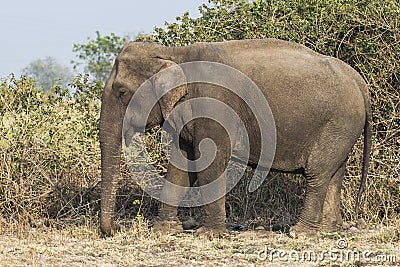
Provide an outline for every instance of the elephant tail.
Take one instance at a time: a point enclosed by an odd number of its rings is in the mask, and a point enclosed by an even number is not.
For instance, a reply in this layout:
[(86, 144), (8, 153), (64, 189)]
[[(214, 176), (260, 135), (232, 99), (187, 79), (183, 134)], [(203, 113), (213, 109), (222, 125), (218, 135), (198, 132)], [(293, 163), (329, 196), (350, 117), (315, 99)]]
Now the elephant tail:
[(364, 80), (360, 77), (362, 81), (358, 83), (364, 97), (366, 116), (364, 128), (364, 144), (363, 155), (362, 176), (360, 186), (359, 188), (355, 206), (356, 216), (358, 217), (360, 210), (360, 202), (362, 194), (365, 189), (368, 172), (368, 168), (370, 163), (370, 158), (372, 143), (372, 116), (371, 105), (369, 96), (368, 92), (368, 88)]

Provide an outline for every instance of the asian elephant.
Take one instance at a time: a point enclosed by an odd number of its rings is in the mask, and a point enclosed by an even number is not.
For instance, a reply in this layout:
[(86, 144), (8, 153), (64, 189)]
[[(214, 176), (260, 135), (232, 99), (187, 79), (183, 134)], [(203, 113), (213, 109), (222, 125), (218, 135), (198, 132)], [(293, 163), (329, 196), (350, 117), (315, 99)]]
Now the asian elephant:
[[(258, 39), (195, 44), (182, 47), (168, 47), (151, 43), (133, 42), (126, 45), (116, 59), (112, 72), (103, 91), (100, 124), (101, 162), (101, 196), (100, 229), (103, 234), (110, 236), (118, 227), (114, 220), (117, 184), (120, 173), (120, 161), (123, 136), (129, 145), (133, 130), (142, 127), (149, 129), (168, 120), (172, 134), (176, 137), (173, 143), (189, 160), (201, 157), (200, 145), (203, 139), (212, 139), (216, 148), (214, 161), (206, 168), (195, 173), (189, 173), (170, 164), (165, 179), (174, 184), (189, 187), (195, 178), (200, 186), (210, 183), (223, 173), (230, 158), (237, 158), (227, 138), (227, 131), (220, 124), (206, 118), (191, 120), (178, 131), (173, 123), (191, 111), (183, 108), (171, 119), (172, 110), (185, 101), (201, 97), (213, 98), (225, 103), (239, 115), (248, 131), (250, 151), (248, 166), (256, 166), (263, 163), (256, 162), (261, 148), (260, 129), (245, 102), (237, 95), (221, 87), (202, 83), (182, 83), (162, 96), (151, 109), (150, 115), (144, 119), (141, 112), (145, 104), (138, 101), (131, 108), (128, 123), (123, 128), (123, 121), (129, 102), (140, 86), (150, 80), (148, 84), (156, 87), (168, 83), (168, 79), (158, 79), (154, 75), (171, 66), (177, 66), (178, 72), (180, 64), (191, 62), (214, 62), (227, 65), (247, 75), (259, 88), (267, 101), (273, 114), (276, 131), (276, 150), (272, 165), (267, 167), (276, 172), (301, 173), (306, 179), (306, 197), (298, 223), (290, 229), (291, 233), (314, 233), (320, 231), (336, 231), (341, 225), (340, 192), (348, 156), (360, 135), (364, 134), (363, 168), (358, 201), (365, 185), (368, 169), (371, 146), (371, 112), (369, 95), (366, 83), (356, 71), (340, 60), (317, 53), (302, 45), (291, 42), (274, 39)], [(184, 193), (166, 188), (161, 192), (171, 198), (176, 205), (162, 204), (155, 224), (156, 228), (168, 227), (183, 229), (177, 218), (177, 206)], [(226, 231), (225, 196), (204, 205), (205, 215), (204, 229), (219, 232)], [(169, 79), (184, 79), (185, 71), (170, 75)], [(144, 100), (156, 97), (148, 92), (136, 98)], [(225, 191), (223, 182), (215, 191)]]

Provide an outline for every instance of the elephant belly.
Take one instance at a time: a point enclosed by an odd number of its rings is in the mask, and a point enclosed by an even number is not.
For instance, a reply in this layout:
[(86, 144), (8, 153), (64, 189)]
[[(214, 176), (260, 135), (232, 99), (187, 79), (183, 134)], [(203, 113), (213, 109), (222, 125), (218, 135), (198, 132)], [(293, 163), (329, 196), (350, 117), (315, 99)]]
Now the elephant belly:
[(261, 170), (270, 170), (281, 172), (292, 172), (297, 173), (305, 167), (306, 160), (308, 151), (307, 146), (307, 140), (288, 140), (288, 138), (278, 136), (275, 153), (267, 151), (266, 150), (263, 159), (260, 160), (260, 149), (261, 145), (259, 141), (252, 143), (249, 156), (244, 148), (239, 145), (238, 144), (232, 152), (232, 158), (233, 160), (247, 165), (253, 168), (257, 168)]

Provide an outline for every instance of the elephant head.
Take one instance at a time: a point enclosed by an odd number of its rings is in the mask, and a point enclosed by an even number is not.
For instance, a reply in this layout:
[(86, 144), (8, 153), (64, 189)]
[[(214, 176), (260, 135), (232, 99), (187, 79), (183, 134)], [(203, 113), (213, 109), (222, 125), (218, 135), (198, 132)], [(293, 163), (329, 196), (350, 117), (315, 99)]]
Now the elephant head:
[[(130, 143), (134, 129), (145, 127), (147, 129), (163, 123), (168, 117), (175, 105), (187, 92), (187, 88), (184, 84), (173, 89), (164, 94), (160, 95), (163, 87), (169, 87), (169, 83), (185, 78), (183, 72), (177, 64), (177, 60), (174, 56), (173, 49), (149, 43), (137, 43), (133, 42), (126, 45), (116, 59), (112, 72), (103, 90), (100, 120), (101, 166), (101, 196), (100, 227), (102, 234), (109, 235), (118, 228), (114, 220), (117, 185), (120, 173), (120, 164), (122, 137), (123, 135), (127, 146)], [(143, 112), (144, 106), (151, 102), (156, 103), (151, 109), (151, 113), (144, 116)], [(171, 66), (175, 66), (174, 71), (169, 71), (162, 75), (154, 75)], [(138, 93), (138, 88), (144, 84), (153, 90), (142, 90)], [(131, 103), (131, 98), (135, 94), (135, 101)]]

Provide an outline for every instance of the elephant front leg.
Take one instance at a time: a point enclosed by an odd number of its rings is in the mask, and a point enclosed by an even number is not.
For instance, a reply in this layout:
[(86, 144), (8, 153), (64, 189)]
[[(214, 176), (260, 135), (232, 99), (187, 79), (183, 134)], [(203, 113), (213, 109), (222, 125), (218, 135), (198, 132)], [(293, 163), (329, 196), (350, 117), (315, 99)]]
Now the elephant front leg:
[(215, 167), (213, 168), (209, 168), (199, 173), (198, 174), (198, 179), (201, 190), (202, 200), (204, 205), (203, 208), (205, 213), (204, 224), (203, 230), (210, 231), (214, 233), (221, 233), (226, 232), (226, 212), (225, 208), (226, 194), (226, 172), (222, 171), (218, 177), (219, 178), (215, 178), (215, 174), (219, 173)]
[[(182, 170), (175, 166), (171, 163), (169, 163), (167, 173), (165, 177), (166, 182), (163, 187), (160, 195), (161, 205), (157, 217), (156, 217), (153, 229), (157, 231), (171, 233), (175, 233), (182, 232), (183, 230), (182, 224), (179, 220), (177, 215), (178, 213), (178, 207), (180, 202), (184, 197), (188, 190), (191, 184), (187, 171)], [(187, 158), (188, 152), (184, 150), (181, 150), (183, 156)]]
[[(215, 123), (211, 123), (202, 129), (207, 129), (207, 131), (199, 130), (196, 135), (195, 146), (195, 157), (198, 162), (197, 166), (201, 166), (205, 167), (197, 172), (197, 178), (201, 191), (203, 208), (205, 213), (204, 226), (199, 232), (204, 231), (220, 234), (226, 232), (226, 213), (225, 208), (226, 182), (226, 170), (231, 153), (229, 137), (221, 125)], [(211, 162), (207, 167), (203, 166), (205, 162)]]

